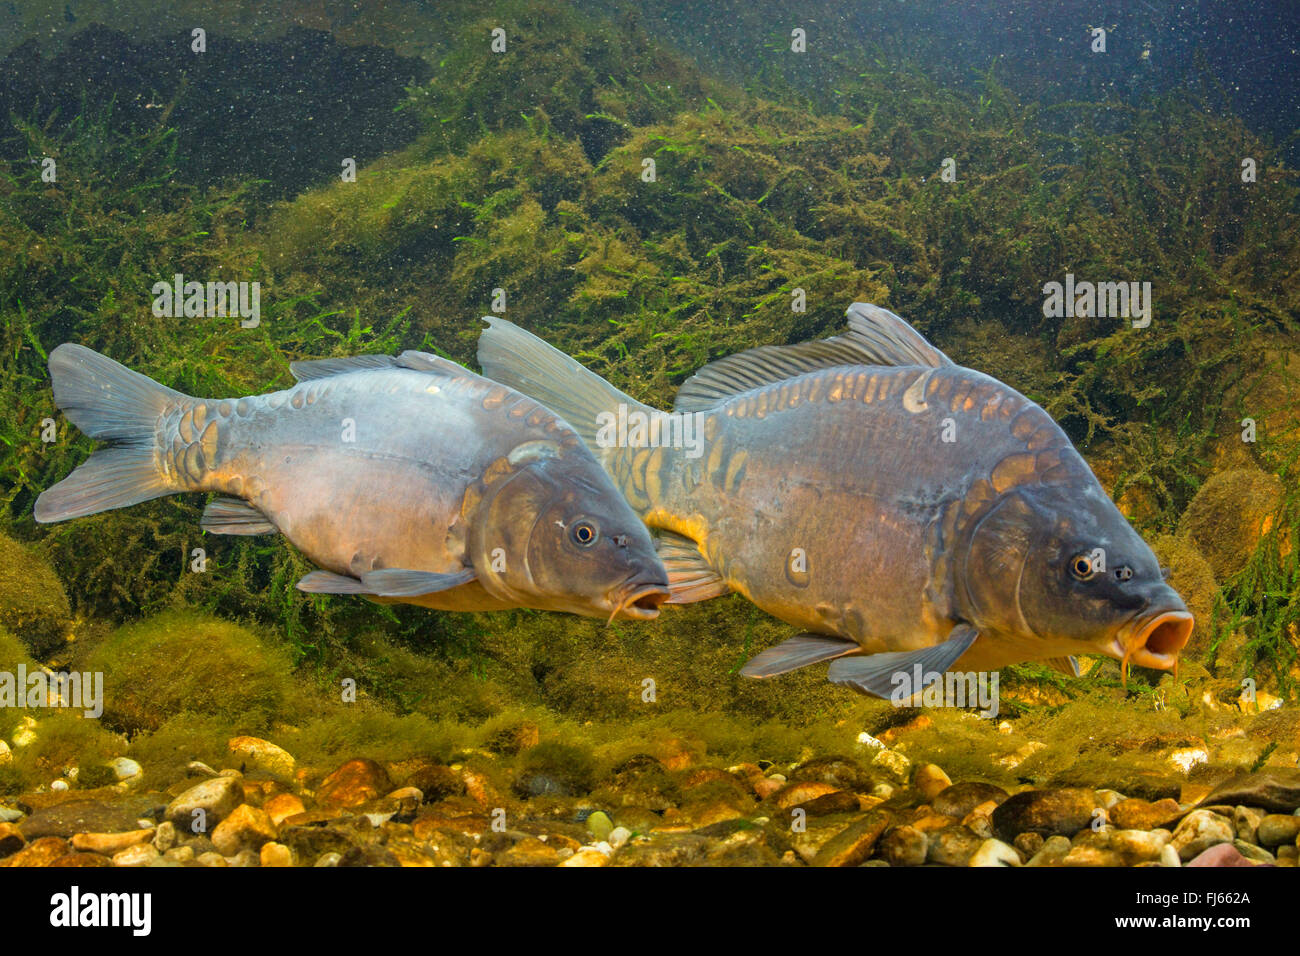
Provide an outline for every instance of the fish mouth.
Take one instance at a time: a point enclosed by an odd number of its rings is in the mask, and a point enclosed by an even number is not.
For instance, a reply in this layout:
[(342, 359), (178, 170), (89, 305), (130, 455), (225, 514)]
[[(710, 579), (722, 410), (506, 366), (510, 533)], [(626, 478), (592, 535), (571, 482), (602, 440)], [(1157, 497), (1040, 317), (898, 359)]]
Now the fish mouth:
[(1194, 619), (1190, 612), (1169, 610), (1135, 620), (1117, 635), (1108, 650), (1110, 654), (1120, 660), (1123, 679), (1126, 685), (1129, 662), (1157, 670), (1168, 670), (1176, 668), (1179, 653), (1189, 640), (1193, 631)]
[(607, 622), (608, 624), (621, 615), (632, 619), (651, 620), (658, 616), (660, 607), (669, 597), (671, 593), (667, 584), (653, 583), (628, 586), (620, 595), (609, 602), (613, 609)]

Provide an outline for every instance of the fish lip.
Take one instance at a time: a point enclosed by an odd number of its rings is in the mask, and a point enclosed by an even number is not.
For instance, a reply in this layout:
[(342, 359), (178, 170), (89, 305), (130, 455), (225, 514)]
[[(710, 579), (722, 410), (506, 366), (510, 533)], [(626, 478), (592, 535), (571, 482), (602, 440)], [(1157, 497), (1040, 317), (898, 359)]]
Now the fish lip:
[(621, 616), (633, 619), (652, 620), (660, 614), (659, 608), (671, 595), (669, 587), (666, 583), (653, 582), (651, 583), (633, 583), (625, 586), (609, 603), (612, 608), (612, 612), (607, 623), (611, 623), (617, 617)]
[(1195, 618), (1187, 610), (1167, 609), (1134, 619), (1118, 633), (1107, 650), (1111, 655), (1123, 662), (1125, 674), (1129, 662), (1156, 670), (1170, 670), (1176, 666), (1179, 653), (1191, 637)]

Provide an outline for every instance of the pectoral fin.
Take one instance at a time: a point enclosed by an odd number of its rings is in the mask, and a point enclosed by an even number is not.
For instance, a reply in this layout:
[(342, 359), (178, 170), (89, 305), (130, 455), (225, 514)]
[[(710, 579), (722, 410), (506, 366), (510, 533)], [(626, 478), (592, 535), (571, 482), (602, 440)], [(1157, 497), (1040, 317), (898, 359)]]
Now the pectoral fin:
[(943, 674), (958, 660), (978, 637), (978, 632), (968, 625), (959, 624), (953, 630), (947, 640), (940, 644), (915, 651), (878, 653), (870, 655), (839, 658), (831, 663), (827, 677), (831, 682), (847, 685), (867, 695), (888, 699), (900, 685), (895, 675), (902, 674), (910, 680), (918, 663), (923, 675)]
[(203, 530), (216, 534), (245, 535), (254, 535), (268, 533), (278, 533), (278, 529), (263, 512), (238, 498), (215, 498), (207, 504), (202, 515), (200, 525)]
[(760, 678), (770, 677), (851, 653), (860, 647), (855, 642), (839, 638), (807, 633), (802, 633), (762, 652), (746, 663), (739, 673), (745, 677)]
[(698, 602), (727, 594), (730, 590), (724, 579), (706, 560), (695, 541), (672, 532), (661, 531), (656, 534), (656, 550), (667, 571), (671, 595), (667, 603), (674, 604), (684, 604)]
[(466, 568), (450, 574), (402, 569), (385, 569), (368, 572), (362, 575), (361, 582), (368, 593), (383, 597), (413, 597), (447, 590), (473, 581), (476, 575), (473, 569)]
[(1042, 662), (1048, 666), (1068, 676), (1076, 677), (1080, 676), (1080, 670), (1078, 662), (1076, 658), (1071, 656), (1052, 658)]

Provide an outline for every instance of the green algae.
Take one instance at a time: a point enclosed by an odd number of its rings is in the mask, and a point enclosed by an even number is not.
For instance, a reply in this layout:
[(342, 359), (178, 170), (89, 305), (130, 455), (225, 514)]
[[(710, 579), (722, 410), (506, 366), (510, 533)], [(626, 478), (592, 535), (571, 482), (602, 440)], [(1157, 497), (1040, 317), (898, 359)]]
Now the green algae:
[(82, 668), (105, 675), (104, 720), (109, 726), (128, 732), (156, 729), (166, 720), (184, 712), (238, 720), (245, 733), (260, 730), (283, 708), (291, 693), (290, 661), (285, 651), (247, 627), (192, 611), (178, 610), (125, 626), (85, 652)]
[(30, 549), (0, 533), (0, 625), (18, 634), (37, 657), (53, 650), (62, 644), (70, 621), (70, 609), (67, 595), (61, 582), (51, 566)]

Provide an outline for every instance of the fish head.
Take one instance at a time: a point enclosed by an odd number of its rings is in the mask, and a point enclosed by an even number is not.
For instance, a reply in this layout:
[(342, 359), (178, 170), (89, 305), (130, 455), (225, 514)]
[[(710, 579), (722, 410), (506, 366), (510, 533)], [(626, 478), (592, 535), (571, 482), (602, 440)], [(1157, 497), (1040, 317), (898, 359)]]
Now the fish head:
[(521, 445), (509, 454), (507, 464), (485, 487), (469, 542), (472, 562), (484, 587), (524, 606), (605, 618), (654, 619), (669, 596), (668, 576), (646, 527), (592, 456), (575, 436), (571, 442), (534, 441)]
[(1102, 654), (1122, 660), (1126, 676), (1129, 663), (1162, 670), (1172, 669), (1192, 633), (1194, 621), (1180, 595), (1170, 585), (1153, 552), (1094, 481), (1086, 484), (1038, 485), (1015, 489), (999, 498), (974, 528), (963, 578), (974, 624), (991, 633), (1011, 636), (1031, 648), (1041, 640), (1045, 658), (1068, 654)]

